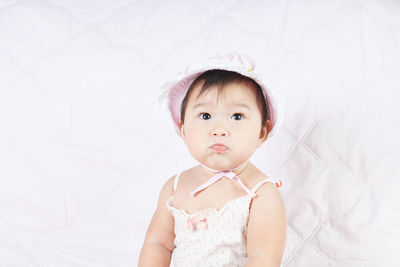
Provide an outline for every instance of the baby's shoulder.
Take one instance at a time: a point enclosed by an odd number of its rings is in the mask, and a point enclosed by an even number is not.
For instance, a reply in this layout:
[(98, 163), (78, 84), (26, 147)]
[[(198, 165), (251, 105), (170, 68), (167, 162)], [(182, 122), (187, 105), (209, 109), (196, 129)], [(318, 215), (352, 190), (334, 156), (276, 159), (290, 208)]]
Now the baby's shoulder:
[(260, 170), (256, 168), (256, 175), (254, 175), (254, 179), (252, 183), (252, 186), (257, 195), (256, 201), (253, 202), (269, 202), (273, 201), (278, 202), (282, 200), (282, 198), (277, 186), (273, 179), (265, 174)]
[(166, 200), (172, 196), (173, 196), (174, 192), (174, 180), (176, 175), (172, 175), (174, 176), (169, 177), (164, 183), (159, 193), (159, 200)]
[(198, 174), (196, 167), (191, 167), (193, 168), (186, 169), (177, 173), (174, 177), (175, 186), (178, 186), (178, 183), (180, 188), (183, 187), (190, 187), (192, 182), (197, 180)]
[(189, 181), (190, 182), (194, 180), (193, 179), (189, 179), (187, 178), (192, 177), (197, 174), (194, 171), (194, 167), (179, 172), (170, 177), (165, 183), (164, 186), (168, 188), (168, 192), (169, 191), (173, 193), (176, 191), (177, 187), (187, 186)]
[(247, 184), (248, 184), (250, 188), (254, 188), (258, 186), (262, 186), (261, 187), (265, 184), (272, 184), (267, 182), (272, 181), (272, 179), (259, 169), (257, 167), (250, 163), (250, 167), (249, 175), (247, 175)]

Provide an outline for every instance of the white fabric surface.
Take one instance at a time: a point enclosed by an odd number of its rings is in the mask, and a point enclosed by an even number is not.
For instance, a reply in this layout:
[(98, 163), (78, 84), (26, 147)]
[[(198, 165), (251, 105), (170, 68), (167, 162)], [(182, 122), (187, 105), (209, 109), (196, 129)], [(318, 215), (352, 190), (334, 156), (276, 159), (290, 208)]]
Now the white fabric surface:
[(147, 227), (156, 206), (158, 194), (164, 182), (178, 171), (196, 164), (175, 132), (165, 106), (159, 103), (161, 86), (190, 62), (230, 51), (246, 54), (255, 60), (259, 70), (279, 96), (286, 115), (280, 131), (253, 155), (252, 161), (268, 175), (285, 182), (280, 189), (288, 212), (288, 238), (282, 264), (286, 267), (392, 267), (399, 266), (400, 214), (400, 140), (400, 92), (400, 2), (395, 0), (241, 1), (183, 0), (179, 1), (109, 0), (90, 1), (66, 0), (2, 0), (0, 4), (0, 266), (15, 267), (135, 266)]

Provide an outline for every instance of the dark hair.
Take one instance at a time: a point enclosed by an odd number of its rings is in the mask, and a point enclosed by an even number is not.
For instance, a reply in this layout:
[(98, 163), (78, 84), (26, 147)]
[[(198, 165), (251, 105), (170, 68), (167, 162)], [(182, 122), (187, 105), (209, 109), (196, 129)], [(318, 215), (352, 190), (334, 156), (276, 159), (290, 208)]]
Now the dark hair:
[(199, 83), (203, 82), (202, 88), (197, 97), (208, 91), (212, 87), (218, 87), (218, 93), (222, 92), (226, 86), (235, 83), (243, 83), (250, 86), (255, 89), (256, 95), (256, 99), (258, 107), (262, 116), (262, 120), (261, 125), (264, 126), (269, 119), (270, 121), (270, 115), (268, 101), (264, 96), (263, 92), (259, 84), (252, 79), (241, 74), (233, 71), (222, 70), (218, 69), (214, 69), (206, 71), (196, 78), (190, 86), (181, 104), (181, 119), (183, 123), (184, 121), (185, 111), (188, 100), (193, 90)]

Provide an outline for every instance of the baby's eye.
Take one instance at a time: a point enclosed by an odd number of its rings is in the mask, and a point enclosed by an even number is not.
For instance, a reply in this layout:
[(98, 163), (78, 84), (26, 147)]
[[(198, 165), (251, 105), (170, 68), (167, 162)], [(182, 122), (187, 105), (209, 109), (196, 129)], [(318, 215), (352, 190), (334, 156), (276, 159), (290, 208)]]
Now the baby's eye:
[(243, 116), (243, 115), (239, 113), (236, 113), (232, 115), (232, 119), (237, 120), (241, 120)]
[(200, 116), (201, 119), (208, 120), (212, 117), (211, 116), (209, 113), (201, 113)]

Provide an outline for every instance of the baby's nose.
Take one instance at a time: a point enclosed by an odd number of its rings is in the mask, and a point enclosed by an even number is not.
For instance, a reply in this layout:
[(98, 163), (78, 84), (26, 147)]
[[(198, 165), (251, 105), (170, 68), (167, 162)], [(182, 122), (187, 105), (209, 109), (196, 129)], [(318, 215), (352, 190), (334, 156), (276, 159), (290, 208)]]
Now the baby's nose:
[(214, 136), (225, 136), (229, 135), (229, 134), (228, 130), (223, 127), (217, 127), (213, 129), (212, 134)]

